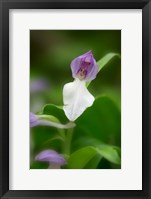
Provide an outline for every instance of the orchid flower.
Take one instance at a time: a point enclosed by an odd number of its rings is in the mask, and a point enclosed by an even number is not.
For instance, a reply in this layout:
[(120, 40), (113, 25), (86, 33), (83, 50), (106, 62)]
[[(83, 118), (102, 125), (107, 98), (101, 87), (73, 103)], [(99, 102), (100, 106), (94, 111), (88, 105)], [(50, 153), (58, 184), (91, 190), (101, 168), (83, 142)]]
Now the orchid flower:
[(96, 76), (98, 72), (98, 67), (91, 51), (88, 51), (88, 52), (74, 59), (71, 63), (71, 65), (72, 75), (75, 80), (72, 82), (65, 84), (63, 90), (63, 99), (64, 105), (63, 107), (65, 114), (70, 121), (73, 121), (77, 119), (86, 109), (88, 107), (92, 106), (94, 99), (93, 95), (87, 90), (86, 83), (96, 78)]
[(30, 112), (30, 126), (31, 128), (37, 126), (50, 126), (55, 127), (61, 129), (66, 129), (75, 127), (75, 124), (71, 122), (67, 123), (68, 124), (63, 124), (48, 120), (44, 119), (39, 115), (35, 115), (34, 113)]
[(50, 149), (46, 150), (45, 150), (39, 153), (35, 158), (36, 161), (49, 162), (49, 167), (47, 168), (52, 169), (60, 169), (61, 167), (62, 166), (68, 163), (66, 161), (63, 156), (64, 155), (58, 154), (56, 151), (52, 150), (48, 150)]

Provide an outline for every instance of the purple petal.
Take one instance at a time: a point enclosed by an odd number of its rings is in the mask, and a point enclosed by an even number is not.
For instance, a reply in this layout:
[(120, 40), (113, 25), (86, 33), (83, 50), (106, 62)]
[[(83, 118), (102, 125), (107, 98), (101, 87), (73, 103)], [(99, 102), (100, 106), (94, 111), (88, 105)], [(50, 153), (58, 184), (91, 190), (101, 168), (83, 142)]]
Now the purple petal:
[(97, 65), (95, 60), (94, 59), (93, 69), (92, 67), (91, 71), (88, 72), (85, 80), (87, 81), (85, 82), (88, 82), (96, 78), (96, 76), (98, 73), (98, 65)]
[(48, 162), (51, 164), (52, 162), (52, 164), (65, 165), (67, 163), (63, 156), (57, 153), (56, 151), (52, 150), (45, 150), (41, 152), (35, 157), (35, 160), (39, 161)]
[(96, 76), (98, 72), (98, 67), (91, 51), (88, 51), (88, 52), (76, 58), (71, 62), (71, 66), (72, 74), (73, 78), (79, 78), (81, 80), (85, 80), (86, 82), (95, 79)]
[(34, 114), (35, 113), (30, 112), (30, 127), (33, 127), (38, 125), (39, 123), (38, 117)]

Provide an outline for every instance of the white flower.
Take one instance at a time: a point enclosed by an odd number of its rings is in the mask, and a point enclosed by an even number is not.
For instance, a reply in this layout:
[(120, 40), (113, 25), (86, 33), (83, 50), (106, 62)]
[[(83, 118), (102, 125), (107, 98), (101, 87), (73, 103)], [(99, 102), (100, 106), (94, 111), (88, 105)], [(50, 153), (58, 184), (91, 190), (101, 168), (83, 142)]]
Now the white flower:
[(87, 90), (86, 83), (87, 82), (93, 80), (96, 76), (98, 72), (98, 67), (94, 58), (91, 51), (90, 51), (86, 53), (85, 54), (78, 57), (71, 62), (72, 76), (76, 79), (72, 82), (68, 83), (64, 85), (63, 92), (63, 100), (64, 104), (63, 108), (66, 115), (69, 120), (72, 121), (76, 120), (88, 107), (92, 106), (93, 102), (94, 102), (94, 98), (91, 93)]

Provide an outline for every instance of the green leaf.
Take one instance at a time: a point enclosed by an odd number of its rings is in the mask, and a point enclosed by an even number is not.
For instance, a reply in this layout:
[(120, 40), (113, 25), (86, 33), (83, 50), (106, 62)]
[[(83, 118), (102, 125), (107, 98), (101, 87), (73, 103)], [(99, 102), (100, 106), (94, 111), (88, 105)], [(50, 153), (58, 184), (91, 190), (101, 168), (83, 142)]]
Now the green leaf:
[(58, 141), (64, 142), (64, 138), (61, 136), (57, 135), (53, 137), (45, 142), (44, 145), (50, 144), (52, 142), (57, 140)]
[[(114, 146), (106, 145), (100, 145), (96, 147), (92, 146), (88, 146), (80, 149), (71, 154), (71, 155), (68, 161), (68, 168), (73, 169), (81, 169), (88, 165), (88, 162), (92, 160), (97, 155), (99, 155), (101, 160), (102, 157), (106, 159), (110, 162), (116, 164), (120, 164), (120, 159), (119, 155)], [(97, 157), (97, 160), (99, 163), (98, 159)]]
[(99, 70), (99, 71), (110, 61), (113, 57), (118, 56), (120, 59), (120, 55), (116, 53), (109, 53), (107, 54), (97, 62), (97, 63)]
[[(44, 115), (40, 114), (42, 115), (36, 115), (38, 116), (40, 120), (45, 120), (56, 123), (57, 124), (61, 124), (61, 123), (58, 118), (55, 117), (51, 115)], [(57, 128), (57, 129), (59, 133), (63, 140), (64, 136), (65, 138), (64, 129)]]
[(96, 169), (98, 165), (102, 158), (101, 156), (97, 154), (98, 155), (96, 155), (88, 162), (84, 168), (85, 169)]
[(62, 108), (58, 106), (56, 106), (52, 104), (48, 104), (46, 105), (45, 105), (43, 109), (42, 114), (49, 115), (56, 117), (61, 123), (67, 123), (68, 121), (67, 117), (66, 117)]
[(102, 142), (98, 139), (95, 138), (91, 136), (83, 136), (83, 132), (81, 132), (81, 135), (76, 139), (75, 140), (76, 134), (79, 132), (75, 132), (74, 134), (74, 138), (72, 142), (72, 147), (71, 145), (72, 149), (72, 153), (73, 152), (79, 149), (80, 148), (82, 148), (88, 146), (96, 146), (100, 144), (102, 144)]
[[(107, 54), (97, 62), (98, 68), (99, 68), (98, 71), (100, 71), (110, 60), (116, 56), (118, 56), (120, 59), (120, 55), (116, 53), (109, 53)], [(92, 81), (89, 82), (85, 85), (87, 85), (87, 88), (91, 82)]]
[[(120, 158), (118, 151), (116, 149), (118, 148), (113, 146), (107, 145), (101, 145), (95, 148), (96, 150), (99, 154), (110, 162), (114, 163), (115, 164), (120, 164), (121, 161)], [(118, 150), (120, 150), (119, 147)]]
[(52, 115), (38, 115), (39, 118), (42, 119), (46, 120), (57, 123), (59, 123), (61, 122), (57, 119), (59, 118), (57, 118)]
[[(103, 96), (96, 98), (93, 105), (84, 112), (76, 121), (76, 126), (74, 132), (74, 141), (78, 140), (81, 136), (87, 136), (92, 137), (104, 143), (109, 144), (120, 146), (121, 128), (121, 115), (120, 111), (112, 99), (106, 96)], [(87, 140), (84, 141), (87, 142)], [(92, 144), (93, 143), (89, 144), (92, 145)]]
[(80, 149), (73, 153), (71, 155), (68, 161), (68, 168), (71, 169), (80, 169), (84, 168), (87, 163), (96, 155), (96, 151), (92, 149), (94, 148), (90, 146), (89, 147), (85, 147)]

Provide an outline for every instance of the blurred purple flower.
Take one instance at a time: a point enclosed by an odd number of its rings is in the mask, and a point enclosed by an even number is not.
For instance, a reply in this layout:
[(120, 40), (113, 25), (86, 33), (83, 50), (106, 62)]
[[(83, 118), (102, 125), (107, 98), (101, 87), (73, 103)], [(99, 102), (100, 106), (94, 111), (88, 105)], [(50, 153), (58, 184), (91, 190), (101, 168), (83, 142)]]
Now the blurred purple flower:
[(38, 117), (34, 114), (35, 113), (30, 112), (30, 127), (33, 127), (38, 125), (39, 123)]
[(92, 53), (92, 51), (88, 51), (88, 52), (76, 58), (71, 62), (71, 66), (72, 74), (73, 78), (77, 78), (81, 80), (85, 80), (87, 82), (92, 80), (95, 79), (98, 72), (98, 67)]
[(56, 151), (52, 150), (45, 150), (41, 152), (35, 157), (35, 159), (36, 161), (49, 162), (49, 168), (54, 169), (60, 169), (61, 167), (62, 166), (68, 163), (66, 161), (63, 156), (63, 155), (57, 153)]
[(48, 89), (49, 88), (49, 84), (47, 80), (43, 79), (34, 79), (36, 80), (31, 80), (30, 86), (30, 90), (32, 93), (36, 92), (40, 92)]

